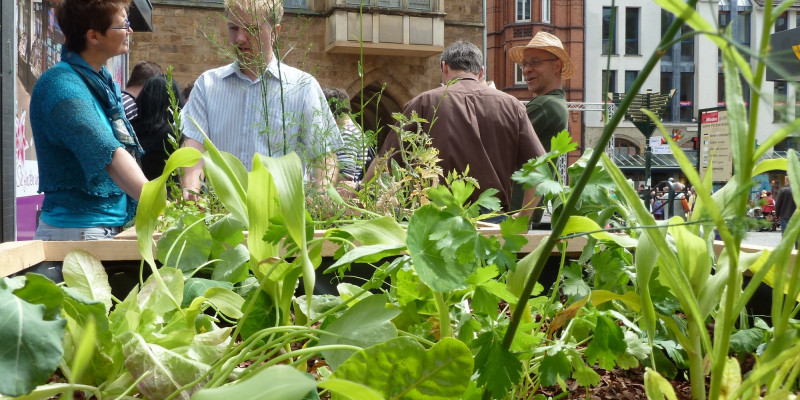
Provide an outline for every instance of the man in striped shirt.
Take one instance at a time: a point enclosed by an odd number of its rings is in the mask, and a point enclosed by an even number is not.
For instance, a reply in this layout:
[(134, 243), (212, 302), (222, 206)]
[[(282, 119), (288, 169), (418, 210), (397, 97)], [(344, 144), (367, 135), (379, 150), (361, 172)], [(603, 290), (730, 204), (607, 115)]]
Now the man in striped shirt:
[[(281, 0), (226, 0), (226, 11), (228, 36), (238, 59), (231, 64), (207, 71), (195, 81), (191, 97), (182, 111), (184, 145), (204, 151), (204, 133), (219, 150), (233, 154), (241, 160), (247, 169), (251, 169), (254, 155), (279, 156), (295, 151), (306, 165), (311, 165), (314, 182), (323, 187), (337, 176), (335, 151), (343, 145), (340, 134), (318, 82), (309, 74), (279, 62), (273, 53), (276, 38), (280, 31), (283, 9)], [(193, 199), (201, 187), (202, 175), (202, 160), (196, 165), (186, 169), (182, 181), (186, 198)]]

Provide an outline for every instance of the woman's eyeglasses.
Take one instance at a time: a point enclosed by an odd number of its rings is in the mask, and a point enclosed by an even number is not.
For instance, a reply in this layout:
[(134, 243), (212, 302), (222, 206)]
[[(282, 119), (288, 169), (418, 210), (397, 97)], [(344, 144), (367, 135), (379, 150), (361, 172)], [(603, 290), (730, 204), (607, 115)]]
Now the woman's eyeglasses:
[(125, 21), (125, 25), (121, 27), (110, 27), (107, 29), (125, 30), (129, 30), (131, 26), (130, 22), (126, 17)]

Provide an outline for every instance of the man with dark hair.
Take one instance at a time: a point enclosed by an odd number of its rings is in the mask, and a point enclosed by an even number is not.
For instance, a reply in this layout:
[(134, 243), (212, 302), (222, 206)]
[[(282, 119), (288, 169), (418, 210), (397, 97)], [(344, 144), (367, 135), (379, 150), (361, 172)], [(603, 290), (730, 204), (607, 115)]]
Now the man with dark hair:
[(130, 121), (138, 116), (138, 111), (136, 103), (136, 98), (139, 94), (145, 83), (152, 77), (162, 74), (162, 69), (157, 63), (150, 61), (139, 61), (134, 67), (128, 80), (125, 90), (121, 91), (125, 113), (128, 120)]
[[(464, 41), (457, 41), (446, 48), (440, 59), (444, 85), (418, 95), (405, 106), (404, 114), (408, 116), (414, 112), (427, 121), (422, 128), (432, 137), (433, 147), (439, 150), (440, 165), (445, 175), (454, 170), (462, 174), (469, 167), (469, 175), (478, 181), (480, 187), (469, 199), (474, 202), (482, 192), (489, 188), (497, 189), (499, 198), (504, 210), (510, 211), (511, 175), (529, 160), (543, 154), (544, 150), (534, 131), (521, 103), (512, 96), (492, 88), (481, 82), (483, 59), (481, 52), (475, 45)], [(398, 136), (390, 133), (378, 154), (393, 152), (400, 147)], [(534, 189), (527, 189), (523, 206), (523, 214), (530, 215), (532, 209), (528, 207), (534, 199)], [(374, 174), (374, 166), (370, 166), (366, 179), (369, 180)]]

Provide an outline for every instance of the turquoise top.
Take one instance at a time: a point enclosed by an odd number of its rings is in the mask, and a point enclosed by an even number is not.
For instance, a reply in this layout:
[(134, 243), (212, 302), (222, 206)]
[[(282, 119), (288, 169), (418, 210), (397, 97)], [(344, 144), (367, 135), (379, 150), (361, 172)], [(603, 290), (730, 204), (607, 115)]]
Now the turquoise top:
[[(68, 64), (62, 61), (48, 70), (39, 78), (32, 92), (30, 116), (39, 170), (39, 192), (45, 195), (42, 208), (42, 220), (50, 225), (64, 227), (121, 226), (131, 219), (135, 211), (135, 202), (122, 191), (107, 173), (106, 168), (111, 162), (114, 151), (123, 145), (115, 138), (108, 118), (80, 75)], [(119, 87), (114, 84), (114, 89), (119, 96)]]

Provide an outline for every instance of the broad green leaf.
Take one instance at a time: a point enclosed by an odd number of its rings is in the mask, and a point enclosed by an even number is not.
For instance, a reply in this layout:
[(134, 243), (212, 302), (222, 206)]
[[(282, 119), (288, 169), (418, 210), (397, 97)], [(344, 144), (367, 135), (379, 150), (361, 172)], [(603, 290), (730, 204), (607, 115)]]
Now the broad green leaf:
[(87, 325), (78, 339), (78, 345), (72, 358), (70, 382), (75, 383), (81, 382), (81, 378), (88, 367), (95, 349), (95, 345), (97, 326), (93, 318), (90, 317)]
[(238, 381), (228, 386), (200, 390), (192, 396), (190, 400), (229, 400), (233, 399), (264, 400), (295, 400), (304, 399), (316, 386), (316, 382), (310, 376), (287, 365), (276, 365), (260, 371), (246, 379)]
[(628, 236), (617, 235), (606, 232), (594, 221), (586, 217), (580, 216), (571, 216), (568, 221), (562, 233), (563, 237), (569, 235), (576, 233), (593, 232), (588, 234), (599, 240), (606, 241), (611, 241), (622, 247), (628, 248), (635, 247), (637, 242), (636, 240)]
[[(254, 290), (249, 295), (246, 304), (250, 304), (251, 300), (255, 302), (250, 310), (245, 319), (239, 321), (239, 326), (241, 330), (241, 335), (243, 339), (247, 339), (263, 329), (276, 326), (278, 317), (277, 313), (277, 309), (271, 296), (264, 291), (260, 290)], [(253, 298), (256, 297), (254, 301)]]
[(510, 391), (512, 387), (520, 381), (523, 372), (521, 363), (511, 352), (502, 346), (502, 341), (496, 332), (488, 331), (482, 333), (470, 344), (475, 354), (474, 360), (475, 371), (478, 375), (477, 384), (486, 388), (496, 398), (501, 398)]
[(348, 306), (352, 307), (352, 305), (356, 303), (362, 299), (372, 295), (369, 291), (364, 291), (362, 288), (352, 284), (343, 282), (336, 285), (337, 291), (340, 295), (340, 299), (344, 302), (353, 297), (359, 296)]
[(62, 340), (64, 336), (66, 319), (45, 320), (46, 306), (29, 303), (14, 295), (4, 279), (0, 279), (0, 326), (4, 327), (0, 331), (0, 365), (0, 387), (0, 394), (11, 396), (19, 396), (29, 393), (40, 384), (44, 384), (59, 364), (63, 354)]
[(366, 246), (383, 244), (390, 245), (405, 246), (406, 240), (406, 232), (394, 218), (386, 216), (377, 219), (360, 221), (345, 225), (337, 229), (348, 233), (354, 237), (357, 241)]
[(44, 320), (50, 320), (61, 319), (61, 309), (63, 301), (63, 291), (53, 281), (42, 275), (33, 273), (28, 273), (23, 277), (19, 277), (24, 279), (24, 286), (18, 289), (13, 291), (16, 296), (25, 301), (32, 304), (39, 304), (45, 306), (46, 310), (44, 314)]
[(562, 351), (558, 351), (554, 353), (548, 352), (542, 359), (539, 369), (540, 378), (542, 386), (552, 386), (557, 384), (561, 380), (565, 380), (570, 377), (572, 371), (572, 367), (566, 354)]
[(217, 329), (195, 335), (192, 342), (188, 346), (178, 347), (171, 349), (177, 353), (200, 362), (211, 365), (219, 361), (223, 356), (231, 339), (232, 327), (221, 329)]
[(591, 289), (586, 283), (583, 278), (583, 271), (580, 265), (574, 262), (562, 269), (563, 276), (562, 289), (565, 295), (577, 298), (584, 297), (590, 293)]
[(222, 287), (228, 289), (233, 289), (233, 285), (231, 283), (222, 281), (205, 279), (203, 278), (187, 278), (184, 283), (184, 290), (182, 307), (185, 307), (192, 303), (195, 298), (205, 295), (207, 290), (214, 287)]
[(308, 319), (315, 320), (322, 314), (342, 304), (344, 300), (342, 297), (331, 295), (313, 295), (310, 303), (311, 305), (311, 309), (306, 308), (308, 304), (306, 301), (305, 294), (296, 298), (295, 301), (296, 306), (295, 313), (300, 313), (304, 317)]
[[(338, 344), (346, 344), (364, 348), (384, 342), (397, 336), (397, 331), (391, 320), (402, 312), (395, 308), (386, 308), (386, 295), (374, 295), (361, 300), (346, 311), (337, 319), (325, 328), (326, 331), (336, 335), (320, 335), (319, 346)], [(335, 371), (348, 357), (352, 356), (352, 351), (342, 350), (331, 350), (322, 353), (329, 366)]]
[(414, 267), (421, 280), (433, 290), (441, 292), (448, 292), (468, 287), (466, 280), (477, 268), (477, 263), (473, 262), (465, 263), (460, 263), (455, 260), (447, 259), (437, 247), (437, 241), (431, 239), (431, 235), (435, 232), (437, 225), (447, 219), (447, 215), (439, 211), (433, 204), (428, 204), (415, 211), (409, 223), (407, 242), (409, 252), (413, 261)]
[(66, 285), (82, 294), (85, 298), (100, 301), (105, 307), (107, 313), (110, 309), (112, 304), (111, 295), (111, 288), (108, 282), (108, 275), (99, 260), (90, 253), (84, 250), (76, 249), (71, 251), (65, 256), (62, 271)]
[(137, 234), (138, 247), (143, 259), (155, 270), (156, 266), (152, 250), (153, 244), (153, 235), (158, 224), (158, 219), (166, 208), (166, 182), (170, 175), (178, 168), (193, 166), (202, 158), (202, 154), (196, 149), (189, 147), (177, 149), (168, 159), (164, 171), (160, 177), (146, 183), (143, 187), (137, 208), (135, 223)]
[(214, 265), (214, 270), (212, 274), (212, 279), (222, 281), (226, 281), (232, 283), (236, 283), (244, 281), (248, 276), (248, 272), (247, 261), (251, 258), (247, 246), (240, 243), (231, 248), (226, 250), (219, 256), (220, 260)]
[[(210, 369), (209, 365), (193, 360), (155, 344), (148, 344), (138, 333), (126, 332), (119, 337), (125, 357), (125, 365), (129, 372), (137, 379), (147, 373), (149, 374), (138, 383), (137, 387), (148, 399), (163, 399), (180, 388), (196, 380)], [(202, 380), (197, 384), (180, 393), (177, 398), (188, 399), (208, 378)]]
[(255, 157), (253, 161), (253, 167), (248, 176), (247, 207), (250, 220), (248, 231), (247, 244), (253, 259), (256, 263), (271, 257), (277, 257), (279, 254), (277, 245), (263, 240), (264, 234), (270, 229), (270, 220), (277, 212), (277, 202), (278, 194), (271, 175), (263, 165), (259, 157)]
[(189, 272), (194, 270), (207, 262), (212, 250), (213, 240), (202, 218), (192, 215), (186, 215), (181, 220), (179, 224), (163, 233), (157, 244), (157, 256), (163, 265)]
[(617, 300), (622, 302), (632, 310), (635, 312), (639, 313), (641, 309), (641, 302), (639, 297), (633, 292), (628, 292), (623, 295), (604, 290), (591, 290), (590, 302), (596, 306), (612, 300)]
[(652, 341), (655, 336), (655, 332), (657, 320), (654, 303), (650, 291), (650, 283), (658, 256), (658, 251), (652, 242), (649, 235), (641, 235), (638, 239), (637, 248), (635, 254), (636, 281), (638, 292), (640, 298), (641, 312), (646, 328), (648, 340), (652, 347)]
[(320, 388), (328, 390), (335, 395), (350, 400), (383, 400), (384, 398), (381, 394), (366, 385), (342, 379), (330, 378), (320, 382), (317, 386)]
[(694, 295), (698, 298), (711, 273), (711, 260), (705, 240), (699, 237), (688, 230), (685, 225), (676, 225), (684, 222), (683, 218), (679, 217), (672, 217), (669, 221), (669, 233), (675, 240), (676, 251), (682, 271), (688, 279), (692, 288)]
[[(753, 176), (754, 176), (770, 171), (777, 170), (781, 170), (785, 171), (787, 168), (787, 159), (782, 158), (778, 159), (769, 159), (758, 162), (753, 172)], [(760, 145), (759, 149), (762, 147)]]
[(305, 203), (303, 188), (303, 171), (300, 159), (296, 153), (293, 152), (278, 158), (266, 157), (262, 155), (257, 155), (253, 158), (259, 158), (271, 175), (275, 186), (278, 190), (280, 212), (290, 236), (299, 247), (300, 255), (298, 256), (302, 270), (303, 282), (305, 293), (313, 293), (315, 282), (315, 276), (314, 267), (311, 262), (306, 244)]
[(358, 352), (338, 368), (332, 378), (347, 380), (368, 386), (388, 399), (436, 399), (459, 398), (467, 388), (473, 368), (472, 356), (466, 345), (456, 339), (446, 338), (435, 344), (427, 351), (420, 344), (409, 338), (404, 337), (393, 339)]
[(648, 367), (645, 372), (644, 376), (646, 393), (648, 398), (654, 400), (677, 400), (672, 384), (659, 374), (658, 372), (654, 371)]
[(149, 309), (158, 314), (163, 314), (179, 308), (183, 297), (184, 281), (181, 271), (173, 268), (163, 267), (158, 270), (162, 284), (159, 284), (155, 274), (148, 278), (137, 297), (138, 305), (141, 310)]
[(250, 225), (245, 203), (246, 199), (246, 172), (240, 160), (233, 157), (227, 157), (225, 153), (219, 151), (214, 145), (208, 137), (205, 136), (204, 145), (206, 151), (203, 155), (204, 164), (203, 168), (206, 178), (220, 201), (231, 214), (236, 219), (246, 226)]
[(325, 270), (325, 272), (335, 271), (339, 267), (353, 262), (374, 263), (379, 261), (387, 257), (399, 255), (406, 248), (405, 244), (401, 245), (391, 244), (376, 244), (357, 247), (346, 253), (337, 261)]
[(593, 338), (585, 350), (585, 355), (587, 362), (591, 365), (598, 363), (600, 367), (609, 370), (613, 369), (616, 361), (617, 355), (625, 353), (627, 346), (621, 328), (608, 318), (604, 316), (597, 317), (597, 324), (594, 331)]
[(592, 368), (581, 363), (581, 364), (578, 368), (577, 366), (572, 374), (578, 384), (583, 387), (593, 387), (599, 384), (601, 380), (600, 375), (592, 369)]
[(756, 328), (749, 328), (751, 329), (740, 330), (732, 334), (730, 338), (730, 347), (731, 351), (736, 352), (753, 353), (756, 349), (764, 340), (764, 333), (762, 329)]
[(230, 318), (237, 319), (242, 316), (242, 307), (244, 303), (244, 299), (240, 296), (229, 289), (221, 287), (212, 287), (207, 290), (204, 296), (218, 310), (223, 314)]
[(109, 325), (109, 321), (103, 304), (98, 301), (86, 298), (82, 294), (67, 287), (63, 287), (64, 298), (63, 305), (63, 312), (67, 316), (69, 325), (68, 325), (70, 333), (77, 341), (91, 322), (96, 326), (96, 334), (99, 344), (106, 346), (112, 346), (112, 336)]
[[(219, 242), (223, 242), (233, 246), (243, 243), (245, 239), (243, 231), (245, 227), (242, 223), (233, 218), (229, 213), (212, 224), (209, 228), (209, 232), (214, 240)], [(249, 228), (250, 232), (252, 232), (252, 223)]]

